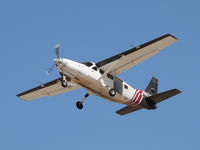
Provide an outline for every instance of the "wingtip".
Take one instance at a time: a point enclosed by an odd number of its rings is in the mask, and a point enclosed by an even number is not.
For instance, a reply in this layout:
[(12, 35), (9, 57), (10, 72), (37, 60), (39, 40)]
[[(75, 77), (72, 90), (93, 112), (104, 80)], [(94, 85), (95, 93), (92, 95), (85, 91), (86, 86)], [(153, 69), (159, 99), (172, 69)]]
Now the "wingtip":
[(182, 93), (182, 91), (179, 91), (181, 90), (174, 88), (176, 89), (171, 89), (176, 92), (176, 95)]
[(171, 34), (166, 34), (167, 36), (171, 36), (173, 38), (177, 40), (179, 40), (179, 39)]
[(122, 114), (117, 111), (115, 113), (121, 116), (124, 116), (126, 114)]
[(180, 93), (181, 93), (183, 92), (178, 89), (174, 89), (177, 90), (178, 95)]

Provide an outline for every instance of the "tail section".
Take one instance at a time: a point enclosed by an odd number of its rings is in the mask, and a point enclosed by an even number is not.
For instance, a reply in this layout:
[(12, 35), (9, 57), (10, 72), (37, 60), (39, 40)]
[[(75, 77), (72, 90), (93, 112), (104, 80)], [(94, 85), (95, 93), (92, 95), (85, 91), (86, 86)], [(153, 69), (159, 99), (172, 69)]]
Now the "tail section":
[[(177, 89), (174, 89), (170, 90), (160, 93), (157, 94), (158, 88), (158, 79), (157, 79), (154, 77), (153, 76), (147, 87), (145, 91), (147, 93), (142, 100), (139, 105), (129, 106), (127, 106), (115, 112), (120, 115), (125, 115), (132, 112), (145, 108), (146, 109), (156, 109), (156, 104), (161, 102), (180, 93), (181, 93), (181, 91)], [(147, 95), (151, 94), (150, 95), (150, 96)]]
[(140, 104), (144, 107), (148, 109), (156, 109), (156, 104), (167, 99), (180, 93), (182, 92), (177, 89), (174, 89), (167, 91), (157, 94), (158, 88), (158, 79), (157, 79), (154, 77), (153, 76), (147, 87), (145, 91), (151, 95), (149, 96), (148, 96), (142, 100)]
[(156, 109), (156, 104), (165, 100), (182, 92), (177, 89), (173, 89), (168, 91), (167, 91), (157, 94), (153, 95), (149, 97), (144, 98), (140, 104), (140, 105), (131, 106), (127, 106), (115, 112), (118, 114), (121, 115), (125, 115), (129, 113), (137, 111), (144, 108), (149, 109)]
[(148, 85), (149, 86), (147, 86), (145, 91), (150, 94), (153, 95), (157, 94), (158, 86), (158, 79), (154, 77), (153, 76), (151, 80)]
[(156, 109), (156, 104), (161, 102), (180, 93), (182, 92), (177, 89), (173, 89), (168, 91), (167, 91), (157, 94), (147, 97), (142, 100), (141, 105), (143, 105), (145, 108), (150, 109)]

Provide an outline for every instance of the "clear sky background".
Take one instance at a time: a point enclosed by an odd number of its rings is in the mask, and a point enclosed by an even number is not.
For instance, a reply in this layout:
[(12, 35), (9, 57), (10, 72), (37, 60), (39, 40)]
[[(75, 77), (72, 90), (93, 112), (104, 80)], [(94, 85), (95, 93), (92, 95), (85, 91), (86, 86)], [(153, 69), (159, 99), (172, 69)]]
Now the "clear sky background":
[[(0, 87), (1, 91), (0, 110), (0, 149), (5, 150), (53, 150), (80, 149), (89, 150), (116, 149), (114, 150), (131, 149), (143, 150), (150, 149), (159, 150), (180, 149), (184, 150), (193, 149), (200, 149), (199, 143), (200, 135), (200, 102), (199, 95), (200, 73), (199, 68), (200, 62), (199, 58), (200, 28), (200, 2), (196, 0), (167, 0), (163, 1), (157, 0), (123, 0), (103, 0), (99, 1), (91, 0), (36, 0), (32, 1), (22, 0), (1, 0), (0, 5), (0, 22), (1, 82)], [(131, 48), (130, 44), (137, 46), (167, 33), (171, 33), (180, 40), (151, 58), (118, 76), (136, 88), (144, 89), (153, 75), (159, 79), (159, 92), (175, 88), (180, 89), (183, 93), (168, 100), (158, 105), (158, 109), (153, 111), (143, 110), (124, 116), (116, 115), (115, 111), (123, 107), (123, 105), (110, 102), (95, 96), (89, 96), (84, 105), (84, 110), (78, 111), (75, 105), (76, 101), (81, 100), (86, 92), (83, 89), (51, 97), (45, 97), (34, 101), (26, 102), (16, 97), (17, 94), (39, 85), (37, 81), (48, 82), (60, 76), (55, 69), (49, 77), (44, 73), (53, 63), (55, 56), (54, 45), (61, 44), (60, 56), (80, 62), (89, 61), (97, 62)]]

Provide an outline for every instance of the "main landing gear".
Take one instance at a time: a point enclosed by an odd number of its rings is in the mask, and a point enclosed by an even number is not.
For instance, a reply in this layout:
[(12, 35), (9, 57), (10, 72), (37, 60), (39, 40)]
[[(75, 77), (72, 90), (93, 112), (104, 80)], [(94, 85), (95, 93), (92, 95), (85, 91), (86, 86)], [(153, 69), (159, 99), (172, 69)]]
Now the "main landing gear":
[(76, 104), (76, 107), (81, 110), (83, 107), (83, 103), (85, 100), (89, 95), (88, 92), (84, 97), (82, 101), (78, 101)]
[(116, 95), (116, 90), (112, 88), (110, 89), (109, 90), (109, 94), (112, 98), (113, 97)]

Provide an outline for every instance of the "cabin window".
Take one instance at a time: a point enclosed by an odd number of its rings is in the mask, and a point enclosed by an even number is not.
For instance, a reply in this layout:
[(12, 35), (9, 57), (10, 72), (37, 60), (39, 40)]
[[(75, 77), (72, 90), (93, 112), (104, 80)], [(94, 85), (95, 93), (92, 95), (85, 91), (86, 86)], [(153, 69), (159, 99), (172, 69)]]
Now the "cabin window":
[(125, 83), (124, 85), (124, 88), (127, 89), (128, 89), (128, 87)]
[(84, 62), (81, 64), (87, 65), (85, 66), (91, 67), (93, 64), (90, 62)]
[(112, 80), (113, 80), (113, 76), (111, 74), (107, 74), (107, 77), (111, 79)]
[(101, 74), (104, 74), (104, 71), (101, 69), (99, 70)]
[(93, 67), (92, 69), (96, 71), (97, 71), (97, 67)]

